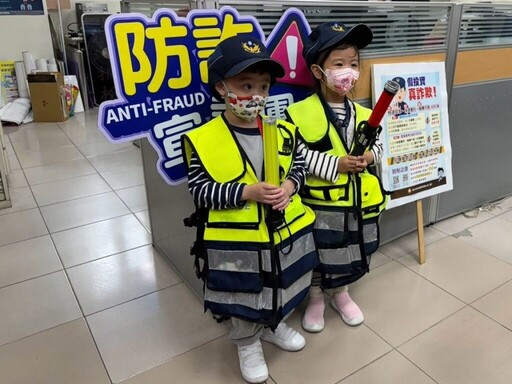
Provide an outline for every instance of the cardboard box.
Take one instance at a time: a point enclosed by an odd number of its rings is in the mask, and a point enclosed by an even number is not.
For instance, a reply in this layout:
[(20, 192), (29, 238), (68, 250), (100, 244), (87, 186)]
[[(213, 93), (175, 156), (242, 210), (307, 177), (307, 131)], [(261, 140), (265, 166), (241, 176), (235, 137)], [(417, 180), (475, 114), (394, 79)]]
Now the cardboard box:
[[(71, 9), (70, 2), (70, 0), (47, 0), (46, 5), (47, 3), (47, 9), (51, 10), (62, 9)], [(59, 6), (60, 4), (60, 8)]]
[(64, 77), (62, 73), (56, 72), (39, 72), (41, 73), (28, 74), (27, 78), (32, 106), (34, 122), (61, 122), (67, 120), (69, 116), (66, 100), (66, 94), (64, 86)]

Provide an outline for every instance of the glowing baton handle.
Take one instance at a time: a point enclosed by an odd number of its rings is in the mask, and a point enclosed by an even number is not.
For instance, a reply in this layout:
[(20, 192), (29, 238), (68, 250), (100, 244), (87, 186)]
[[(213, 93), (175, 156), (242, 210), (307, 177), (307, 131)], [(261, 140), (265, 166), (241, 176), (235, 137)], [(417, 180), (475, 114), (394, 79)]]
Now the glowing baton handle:
[(268, 117), (263, 119), (263, 141), (264, 163), (265, 181), (270, 184), (276, 186), (280, 186), (279, 177), (278, 146), (277, 141), (277, 120), (273, 117)]

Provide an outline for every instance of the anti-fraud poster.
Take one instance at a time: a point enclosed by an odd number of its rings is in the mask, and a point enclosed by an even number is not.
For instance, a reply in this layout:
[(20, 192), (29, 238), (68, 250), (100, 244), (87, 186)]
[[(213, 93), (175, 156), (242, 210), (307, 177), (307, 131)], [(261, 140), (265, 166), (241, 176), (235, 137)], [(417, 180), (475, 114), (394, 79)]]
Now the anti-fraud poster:
[(236, 9), (229, 7), (219, 9), (193, 10), (185, 16), (179, 16), (170, 9), (159, 9), (151, 18), (135, 13), (112, 15), (106, 20), (105, 29), (117, 99), (103, 102), (100, 106), (98, 117), (98, 127), (112, 143), (146, 137), (160, 156), (156, 166), (163, 179), (170, 185), (180, 184), (186, 180), (186, 169), (182, 156), (180, 137), (185, 133), (202, 125), (225, 110), (225, 103), (212, 97), (208, 88), (207, 59), (220, 41), (238, 34), (258, 37), (267, 48), (271, 56), (285, 65), (286, 73), (272, 88), (265, 109), (267, 115), (284, 118), (284, 110), (291, 104), (307, 96), (308, 87), (314, 83), (301, 55), (304, 40), (310, 32), (310, 27), (301, 11), (292, 7), (284, 13), (269, 36), (265, 37), (259, 22), (252, 16), (239, 14)]
[(387, 207), (388, 209), (453, 189), (451, 158), (452, 158), (449, 130), (448, 108), (446, 87), (445, 66), (443, 62), (431, 62), (427, 63), (412, 63), (380, 64), (372, 66), (374, 98), (378, 97), (374, 90), (382, 90), (386, 81), (393, 80), (399, 84), (400, 88), (381, 123), (383, 130), (380, 136), (384, 151), (381, 167), (382, 181), (385, 189), (391, 193)]

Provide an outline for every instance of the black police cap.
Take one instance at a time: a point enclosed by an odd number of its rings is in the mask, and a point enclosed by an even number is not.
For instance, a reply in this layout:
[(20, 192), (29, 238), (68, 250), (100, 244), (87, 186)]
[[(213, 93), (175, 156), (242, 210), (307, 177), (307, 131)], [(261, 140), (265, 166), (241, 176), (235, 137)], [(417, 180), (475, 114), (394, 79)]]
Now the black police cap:
[(373, 34), (370, 28), (364, 24), (358, 24), (350, 28), (341, 23), (335, 22), (327, 22), (321, 24), (314, 28), (306, 40), (303, 50), (303, 56), (309, 68), (317, 61), (321, 53), (333, 48), (342, 43), (347, 43), (355, 45), (359, 50), (370, 44), (373, 38)]
[(215, 97), (220, 100), (222, 98), (215, 89), (215, 84), (224, 79), (233, 77), (237, 75), (255, 64), (261, 65), (270, 73), (272, 85), (276, 78), (284, 77), (285, 71), (283, 67), (278, 61), (271, 58), (266, 48), (260, 40), (250, 35), (244, 34), (240, 34), (223, 40), (218, 45), (207, 61), (209, 78), (208, 83), (210, 90)]

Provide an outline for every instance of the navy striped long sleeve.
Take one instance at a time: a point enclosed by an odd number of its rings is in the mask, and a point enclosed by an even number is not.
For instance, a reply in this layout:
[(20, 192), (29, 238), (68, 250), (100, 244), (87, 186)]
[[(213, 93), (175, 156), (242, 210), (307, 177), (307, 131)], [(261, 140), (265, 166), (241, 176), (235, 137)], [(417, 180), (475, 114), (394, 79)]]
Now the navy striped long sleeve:
[[(243, 188), (247, 185), (244, 183), (221, 183), (215, 182), (208, 177), (201, 166), (196, 154), (192, 153), (189, 167), (188, 180), (188, 188), (193, 197), (194, 201), (201, 207), (212, 209), (242, 208), (246, 202), (242, 199)], [(296, 185), (295, 193), (304, 185), (306, 173), (304, 159), (301, 154), (297, 153), (290, 171), (287, 178), (293, 180)]]
[(192, 153), (190, 161), (188, 176), (188, 188), (193, 197), (194, 201), (201, 207), (212, 209), (218, 209), (237, 208), (242, 207), (245, 203), (241, 200), (244, 183), (218, 183), (211, 180), (204, 171), (195, 153)]

